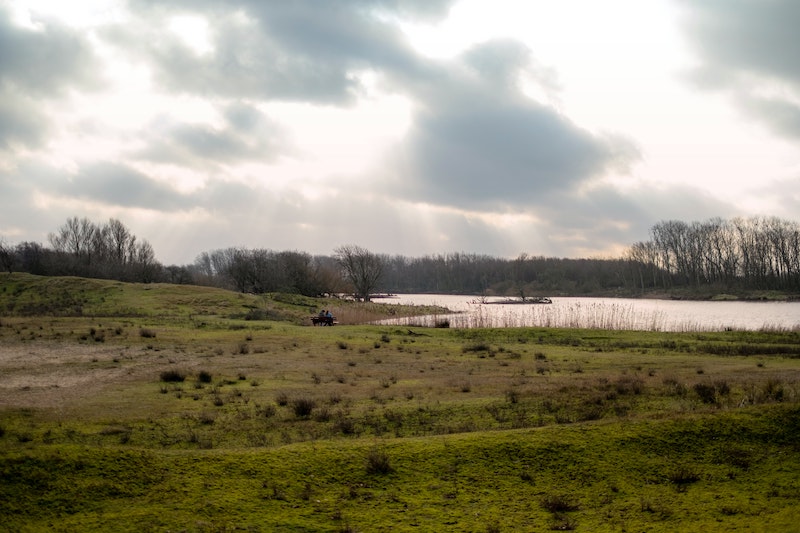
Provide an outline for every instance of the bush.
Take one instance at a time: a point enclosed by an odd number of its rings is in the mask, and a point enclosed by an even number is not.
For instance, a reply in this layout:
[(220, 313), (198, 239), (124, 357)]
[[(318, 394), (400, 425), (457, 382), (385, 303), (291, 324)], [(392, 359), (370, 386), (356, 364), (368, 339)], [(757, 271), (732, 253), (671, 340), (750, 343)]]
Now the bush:
[(366, 470), (368, 474), (375, 475), (384, 475), (393, 472), (389, 456), (388, 455), (385, 450), (374, 447), (369, 450), (366, 457)]
[(509, 403), (514, 404), (518, 403), (519, 399), (519, 395), (518, 391), (512, 389), (508, 389), (505, 394), (506, 398)]
[(276, 408), (271, 405), (265, 405), (267, 406), (258, 407), (257, 412), (261, 417), (268, 418), (275, 416), (276, 412)]
[(154, 330), (147, 328), (140, 328), (140, 329), (139, 333), (142, 338), (154, 338), (156, 337), (156, 333)]
[(297, 418), (309, 418), (313, 410), (316, 406), (316, 401), (310, 398), (306, 397), (297, 398), (291, 401), (292, 409), (294, 413)]
[(161, 372), (160, 377), (161, 381), (168, 382), (183, 382), (186, 378), (185, 374), (177, 370), (169, 370)]
[(553, 494), (551, 495), (546, 495), (541, 499), (541, 504), (544, 509), (552, 513), (560, 513), (574, 511), (579, 509), (579, 506), (571, 499), (567, 496), (562, 494)]
[(281, 392), (277, 394), (275, 399), (276, 403), (280, 406), (284, 406), (288, 405), (289, 401), (289, 398), (287, 393), (285, 392)]
[(693, 386), (693, 389), (699, 397), (703, 403), (710, 404), (715, 404), (717, 400), (716, 395), (716, 388), (714, 385), (702, 383), (698, 383)]
[(463, 346), (462, 349), (462, 353), (473, 352), (481, 352), (485, 351), (487, 352), (491, 351), (491, 347), (485, 343), (481, 342), (479, 343), (475, 343)]
[(681, 486), (693, 483), (699, 481), (700, 475), (697, 471), (690, 467), (682, 465), (671, 470), (667, 475), (667, 479), (672, 483)]
[(204, 383), (211, 383), (212, 381), (212, 375), (209, 371), (201, 370), (198, 374), (197, 378), (199, 382)]
[(768, 401), (782, 402), (784, 398), (784, 389), (782, 381), (771, 377), (763, 386), (763, 397)]

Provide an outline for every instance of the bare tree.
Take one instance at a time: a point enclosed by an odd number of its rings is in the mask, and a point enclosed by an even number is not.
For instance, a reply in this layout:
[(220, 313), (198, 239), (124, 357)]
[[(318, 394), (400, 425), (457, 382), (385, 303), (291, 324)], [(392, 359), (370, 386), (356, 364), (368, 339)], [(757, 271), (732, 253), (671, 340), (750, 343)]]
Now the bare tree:
[(343, 245), (334, 250), (336, 260), (344, 270), (345, 277), (352, 283), (356, 297), (366, 302), (370, 300), (370, 294), (377, 288), (384, 270), (384, 261), (382, 257), (356, 245)]
[(4, 239), (0, 236), (0, 267), (10, 273), (12, 271), (15, 260), (15, 255), (13, 250), (11, 246), (6, 243)]
[(49, 234), (49, 240), (55, 251), (70, 254), (80, 263), (87, 265), (91, 264), (92, 246), (98, 227), (87, 218), (78, 219), (78, 217), (72, 217), (55, 233)]

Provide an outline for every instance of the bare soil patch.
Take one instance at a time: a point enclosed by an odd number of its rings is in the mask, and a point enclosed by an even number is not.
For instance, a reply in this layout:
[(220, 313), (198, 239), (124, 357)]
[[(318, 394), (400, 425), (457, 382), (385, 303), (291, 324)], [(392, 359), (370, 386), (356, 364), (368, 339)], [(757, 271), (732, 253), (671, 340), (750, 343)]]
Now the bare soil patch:
[(50, 342), (4, 344), (0, 346), (0, 405), (6, 407), (29, 408), (58, 408), (96, 394), (114, 384), (134, 379), (143, 372), (143, 360), (132, 364), (129, 349), (116, 346), (92, 345)]

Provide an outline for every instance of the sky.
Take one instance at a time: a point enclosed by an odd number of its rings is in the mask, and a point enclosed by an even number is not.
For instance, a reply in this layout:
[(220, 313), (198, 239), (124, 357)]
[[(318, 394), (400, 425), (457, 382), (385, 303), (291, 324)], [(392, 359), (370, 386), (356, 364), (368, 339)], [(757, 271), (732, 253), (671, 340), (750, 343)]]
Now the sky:
[(580, 258), (618, 258), (660, 221), (766, 216), (798, 221), (800, 205), (800, 2), (793, 0), (339, 0), (0, 0), (0, 239), (12, 244), (30, 240), (48, 245), (48, 236), (75, 215), (101, 224), (115, 217), (152, 246), (163, 264), (191, 264), (201, 252), (236, 246), (331, 255), (337, 246), (353, 243), (378, 253), (410, 256), (464, 252), (512, 258), (521, 255)]

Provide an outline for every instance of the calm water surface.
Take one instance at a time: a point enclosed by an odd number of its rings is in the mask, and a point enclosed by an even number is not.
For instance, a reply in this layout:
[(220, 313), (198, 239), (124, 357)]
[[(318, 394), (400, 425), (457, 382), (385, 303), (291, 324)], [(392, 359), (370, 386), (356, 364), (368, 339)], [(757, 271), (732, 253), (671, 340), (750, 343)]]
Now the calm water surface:
[(552, 299), (553, 304), (490, 304), (477, 302), (475, 296), (455, 295), (408, 294), (377, 301), (393, 303), (438, 305), (459, 313), (454, 314), (388, 321), (389, 323), (434, 325), (438, 321), (448, 319), (451, 327), (566, 327), (663, 331), (717, 331), (729, 328), (749, 330), (768, 329), (800, 330), (800, 302), (784, 302), (688, 301), (566, 297)]

